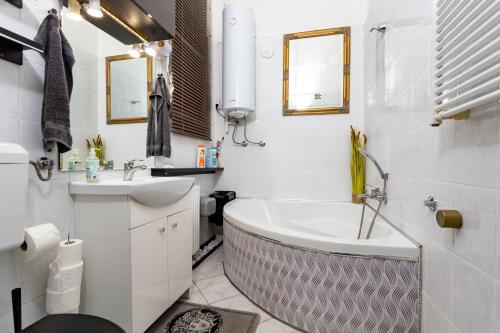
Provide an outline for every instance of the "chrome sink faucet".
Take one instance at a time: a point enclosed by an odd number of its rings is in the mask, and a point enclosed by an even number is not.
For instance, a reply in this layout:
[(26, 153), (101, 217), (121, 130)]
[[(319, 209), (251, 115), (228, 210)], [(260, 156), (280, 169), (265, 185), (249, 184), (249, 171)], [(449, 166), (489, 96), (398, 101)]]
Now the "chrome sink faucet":
[(124, 163), (124, 172), (123, 181), (132, 181), (134, 175), (136, 171), (140, 170), (144, 170), (147, 169), (147, 165), (142, 165), (134, 166), (136, 162), (141, 161), (143, 160), (134, 159)]

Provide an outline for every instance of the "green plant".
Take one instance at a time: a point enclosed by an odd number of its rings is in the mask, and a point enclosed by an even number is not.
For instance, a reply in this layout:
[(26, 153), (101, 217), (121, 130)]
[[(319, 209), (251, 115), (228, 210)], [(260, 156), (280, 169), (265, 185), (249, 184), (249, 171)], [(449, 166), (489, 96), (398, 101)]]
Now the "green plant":
[(362, 134), (361, 131), (357, 131), (350, 125), (351, 152), (350, 169), (351, 173), (352, 191), (353, 196), (352, 198), (353, 202), (359, 202), (355, 195), (359, 194), (364, 193), (365, 179), (365, 157), (356, 149), (359, 147), (365, 148), (367, 141), (366, 135)]

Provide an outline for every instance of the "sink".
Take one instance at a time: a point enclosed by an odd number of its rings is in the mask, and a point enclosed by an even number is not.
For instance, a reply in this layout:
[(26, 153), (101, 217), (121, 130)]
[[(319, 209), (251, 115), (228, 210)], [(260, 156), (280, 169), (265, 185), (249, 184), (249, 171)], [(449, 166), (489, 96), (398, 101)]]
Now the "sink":
[(190, 191), (194, 183), (194, 179), (186, 177), (136, 177), (131, 181), (124, 181), (121, 179), (101, 179), (99, 183), (94, 184), (83, 181), (77, 181), (71, 182), (69, 190), (71, 194), (78, 195), (111, 196), (129, 196), (133, 199), (145, 205), (155, 207), (162, 206), (166, 206), (177, 201)]

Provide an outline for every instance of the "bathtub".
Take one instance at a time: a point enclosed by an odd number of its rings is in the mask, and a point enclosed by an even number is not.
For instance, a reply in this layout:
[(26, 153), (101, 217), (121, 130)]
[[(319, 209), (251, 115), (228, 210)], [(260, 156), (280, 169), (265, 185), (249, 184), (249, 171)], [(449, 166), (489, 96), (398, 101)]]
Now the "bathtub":
[[(348, 202), (250, 199), (239, 198), (227, 204), (224, 209), (224, 271), (232, 283), (257, 305), (278, 319), (305, 332), (421, 332), (421, 266), (420, 247), (379, 216), (376, 221), (370, 239), (357, 240), (358, 230), (362, 207)], [(366, 222), (361, 234), (365, 234), (374, 211), (367, 208), (365, 215)]]

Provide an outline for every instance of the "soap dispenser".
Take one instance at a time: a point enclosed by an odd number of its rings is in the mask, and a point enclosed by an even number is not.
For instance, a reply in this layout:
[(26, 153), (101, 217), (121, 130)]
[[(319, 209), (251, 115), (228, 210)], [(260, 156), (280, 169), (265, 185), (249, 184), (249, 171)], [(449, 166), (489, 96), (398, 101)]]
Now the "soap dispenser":
[(89, 183), (98, 183), (99, 181), (99, 160), (96, 155), (95, 148), (91, 148), (89, 154), (88, 158), (87, 158), (85, 163), (86, 171), (86, 182)]

